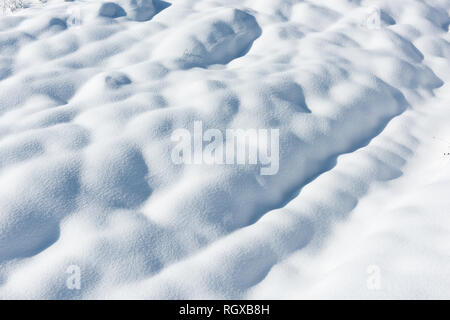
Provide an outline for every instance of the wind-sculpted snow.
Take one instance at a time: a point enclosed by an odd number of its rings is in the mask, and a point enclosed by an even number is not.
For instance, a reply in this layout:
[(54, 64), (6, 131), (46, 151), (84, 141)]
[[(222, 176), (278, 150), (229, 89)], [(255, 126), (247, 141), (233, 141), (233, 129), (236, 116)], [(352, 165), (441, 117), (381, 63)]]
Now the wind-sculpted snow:
[[(443, 246), (426, 255), (413, 240), (422, 221), (436, 233), (436, 243), (448, 243), (448, 215), (443, 214), (448, 203), (444, 190), (448, 184), (449, 167), (444, 167), (442, 182), (434, 181), (428, 192), (439, 196), (440, 206), (413, 204), (414, 219), (408, 220), (404, 205), (409, 184), (428, 189), (426, 182), (412, 177), (418, 165), (409, 166), (439, 148), (422, 149), (434, 135), (450, 142), (446, 130), (450, 60), (448, 1), (302, 1), (286, 0), (68, 1), (50, 0), (44, 4), (32, 1), (23, 9), (0, 18), (0, 298), (245, 298), (360, 297), (408, 298), (449, 297), (448, 253)], [(275, 175), (260, 175), (260, 166), (244, 165), (176, 164), (170, 156), (175, 144), (170, 135), (177, 129), (192, 129), (199, 120), (205, 129), (279, 129), (279, 167)], [(385, 271), (383, 290), (368, 290), (365, 271), (373, 264)], [(408, 281), (407, 274), (415, 267), (424, 273), (423, 256), (436, 268), (422, 280)], [(66, 280), (73, 265), (81, 271), (81, 289), (68, 288)], [(383, 220), (367, 216), (365, 222), (355, 222), (359, 212), (379, 213)], [(435, 212), (441, 223), (433, 224), (426, 219)], [(412, 229), (395, 228), (411, 220)], [(432, 247), (434, 242), (427, 237), (426, 245)], [(392, 197), (399, 205), (387, 204)], [(428, 237), (428, 230), (417, 232)], [(402, 256), (410, 265), (400, 263)]]
[(163, 60), (167, 58), (173, 61), (181, 68), (204, 67), (215, 64), (226, 64), (235, 59), (243, 55), (248, 50), (255, 39), (260, 35), (261, 31), (254, 17), (251, 15), (240, 10), (224, 8), (215, 10), (210, 14), (195, 20), (191, 23), (185, 24), (170, 31), (168, 38), (155, 48), (154, 53), (155, 57)]

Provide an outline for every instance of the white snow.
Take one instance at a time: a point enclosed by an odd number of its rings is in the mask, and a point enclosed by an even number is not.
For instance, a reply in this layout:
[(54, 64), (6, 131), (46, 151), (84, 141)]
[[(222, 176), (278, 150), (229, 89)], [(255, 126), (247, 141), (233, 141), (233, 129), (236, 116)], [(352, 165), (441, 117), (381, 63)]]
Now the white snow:
[[(88, 1), (36, 0), (0, 17), (0, 299), (76, 299), (115, 298), (194, 299), (229, 298), (238, 299), (363, 298), (450, 299), (450, 83), (450, 0), (297, 0), (132, 0)], [(178, 128), (191, 129), (195, 121), (202, 121), (204, 127), (218, 129), (279, 128), (280, 169), (276, 175), (262, 176), (257, 165), (176, 165), (171, 158), (171, 133)], [(81, 289), (69, 288), (66, 282), (74, 265), (80, 269)]]

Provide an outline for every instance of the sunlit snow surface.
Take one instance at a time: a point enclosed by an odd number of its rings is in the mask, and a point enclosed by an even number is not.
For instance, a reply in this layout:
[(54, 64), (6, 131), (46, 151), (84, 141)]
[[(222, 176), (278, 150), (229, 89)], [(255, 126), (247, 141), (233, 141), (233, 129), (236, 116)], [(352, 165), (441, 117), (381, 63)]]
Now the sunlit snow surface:
[[(83, 299), (100, 298), (149, 298), (153, 299), (270, 298), (450, 298), (450, 43), (449, 26), (450, 0), (361, 1), (357, 0), (273, 0), (73, 1), (25, 2), (27, 7), (0, 17), (0, 298)], [(191, 128), (196, 120), (208, 128), (280, 128), (279, 173), (263, 177), (256, 166), (228, 165), (178, 165), (171, 160), (171, 133), (178, 128)], [(74, 266), (81, 271), (81, 289), (67, 286)]]

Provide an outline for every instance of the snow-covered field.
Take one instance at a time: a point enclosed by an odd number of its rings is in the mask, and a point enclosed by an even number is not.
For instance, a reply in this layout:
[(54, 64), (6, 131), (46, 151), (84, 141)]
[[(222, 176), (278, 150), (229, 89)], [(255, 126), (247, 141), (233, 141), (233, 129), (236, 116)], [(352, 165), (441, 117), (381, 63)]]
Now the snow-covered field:
[[(110, 298), (181, 299), (241, 299), (366, 298), (409, 299), (450, 298), (450, 0), (129, 0), (95, 1), (31, 0), (10, 13), (10, 0), (0, 11), (0, 299), (87, 299)], [(194, 132), (197, 123), (207, 132), (225, 132), (229, 129), (279, 133), (274, 140), (255, 145), (259, 152), (270, 149), (272, 172), (262, 173), (269, 163), (227, 163), (198, 161), (191, 164), (174, 161), (174, 131)], [(200, 151), (208, 145), (200, 141)]]

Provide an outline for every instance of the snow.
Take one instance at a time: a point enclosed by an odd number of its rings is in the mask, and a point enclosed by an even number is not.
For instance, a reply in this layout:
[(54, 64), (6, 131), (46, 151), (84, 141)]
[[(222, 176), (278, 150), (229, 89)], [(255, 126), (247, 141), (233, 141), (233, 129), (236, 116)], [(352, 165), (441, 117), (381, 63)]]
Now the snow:
[[(450, 0), (353, 1), (239, 0), (160, 0), (72, 1), (31, 1), (0, 17), (0, 299), (86, 299), (109, 298), (196, 299), (229, 298), (235, 299), (366, 298), (409, 299), (450, 298), (449, 244), (450, 124), (450, 45), (449, 26)], [(279, 129), (279, 172), (262, 176), (258, 165), (179, 164), (170, 159), (175, 143), (170, 136), (175, 129), (192, 129), (196, 121), (201, 121), (205, 129)], [(80, 269), (81, 288), (67, 286), (71, 271)]]

